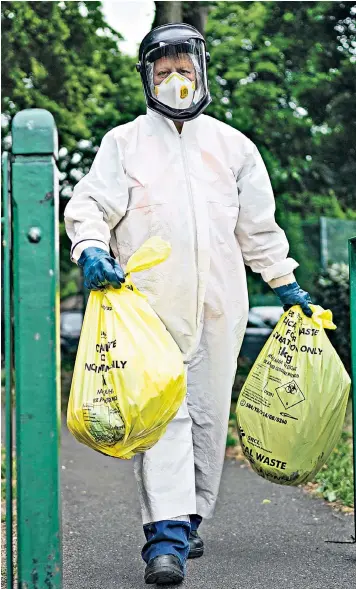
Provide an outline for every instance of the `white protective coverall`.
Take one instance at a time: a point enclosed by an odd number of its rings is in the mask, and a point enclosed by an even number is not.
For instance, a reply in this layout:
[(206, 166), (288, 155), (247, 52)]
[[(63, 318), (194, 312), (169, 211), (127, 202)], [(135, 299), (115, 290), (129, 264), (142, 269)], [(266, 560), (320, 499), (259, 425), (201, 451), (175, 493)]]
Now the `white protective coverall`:
[(211, 516), (216, 501), (223, 465), (232, 388), (238, 356), (247, 323), (248, 297), (244, 262), (268, 282), (291, 273), (299, 264), (288, 257), (288, 241), (274, 219), (275, 205), (271, 185), (262, 159), (253, 143), (237, 130), (204, 114), (184, 124), (182, 134), (178, 133), (173, 122), (150, 110), (147, 114), (106, 134), (89, 173), (77, 184), (65, 212), (66, 229), (73, 244), (72, 257), (76, 262), (84, 248), (94, 246), (109, 250), (109, 245), (123, 269), (131, 255), (151, 236), (159, 236), (172, 244), (172, 254), (166, 262), (134, 276), (135, 285), (143, 292), (181, 349), (187, 368), (188, 388), (186, 400), (164, 436), (152, 449), (134, 458), (144, 523), (174, 518), (186, 514), (200, 514), (203, 518)]

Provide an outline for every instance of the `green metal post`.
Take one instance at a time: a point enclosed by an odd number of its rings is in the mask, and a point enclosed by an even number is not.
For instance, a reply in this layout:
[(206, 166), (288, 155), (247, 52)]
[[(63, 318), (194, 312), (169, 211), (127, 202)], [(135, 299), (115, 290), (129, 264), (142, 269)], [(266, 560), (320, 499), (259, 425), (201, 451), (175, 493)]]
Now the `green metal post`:
[[(356, 237), (354, 237), (349, 240), (349, 256), (350, 278), (350, 312), (351, 334), (351, 352), (352, 372), (351, 376), (352, 382), (352, 397), (353, 419), (353, 458), (354, 466), (353, 470), (354, 480), (354, 504), (356, 509)], [(356, 542), (356, 516), (355, 519), (355, 535), (354, 539)]]
[(3, 285), (4, 304), (5, 366), (5, 410), (6, 452), (6, 573), (7, 585), (8, 589), (12, 589), (13, 585), (13, 511), (12, 507), (13, 497), (13, 460), (12, 439), (13, 433), (12, 420), (13, 416), (12, 397), (13, 381), (12, 383), (13, 363), (13, 347), (11, 317), (11, 241), (11, 204), (9, 186), (9, 160), (8, 153), (4, 153), (2, 164), (3, 220)]
[(62, 585), (60, 495), (59, 484), (60, 388), (59, 372), (60, 368), (59, 321), (59, 279), (58, 178), (55, 160), (57, 156), (57, 133), (53, 117), (49, 112), (42, 109), (30, 109), (19, 112), (13, 119), (12, 132), (12, 150), (13, 154), (12, 175), (13, 225), (14, 325), (16, 394), (17, 521), (18, 543), (18, 587), (36, 589), (59, 589)]

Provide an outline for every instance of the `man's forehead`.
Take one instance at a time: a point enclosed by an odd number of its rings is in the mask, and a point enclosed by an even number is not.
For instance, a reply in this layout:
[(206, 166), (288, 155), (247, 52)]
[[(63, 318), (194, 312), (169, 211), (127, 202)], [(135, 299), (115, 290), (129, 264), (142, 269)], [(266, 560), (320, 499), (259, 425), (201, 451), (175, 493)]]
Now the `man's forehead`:
[(179, 62), (181, 64), (185, 64), (193, 67), (193, 63), (191, 57), (188, 55), (183, 53), (183, 54), (174, 55), (170, 56), (164, 56), (158, 59), (154, 62), (154, 66), (157, 67), (161, 67), (164, 65), (169, 65), (173, 63)]

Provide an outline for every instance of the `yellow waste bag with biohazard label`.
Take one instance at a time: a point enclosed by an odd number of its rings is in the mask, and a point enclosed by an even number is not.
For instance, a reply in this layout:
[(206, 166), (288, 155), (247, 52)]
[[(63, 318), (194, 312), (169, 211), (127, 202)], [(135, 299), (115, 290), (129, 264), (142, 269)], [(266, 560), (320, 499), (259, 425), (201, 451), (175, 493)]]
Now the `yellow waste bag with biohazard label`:
[(310, 319), (302, 313), (299, 306), (294, 306), (282, 316), (254, 364), (239, 396), (236, 410), (239, 436), (243, 452), (256, 473), (272, 482), (288, 485), (297, 485), (312, 479), (325, 462), (338, 441), (342, 430), (350, 386), (350, 379), (340, 359), (325, 333), (325, 329), (335, 329), (330, 311), (311, 304), (313, 315)]
[(151, 268), (167, 259), (171, 250), (170, 244), (157, 237), (152, 237), (129, 259), (126, 269), (126, 279), (120, 290), (111, 288), (91, 292), (86, 309), (74, 370), (67, 415), (68, 428), (77, 440), (100, 452), (116, 457), (127, 459), (152, 447), (164, 433), (167, 425), (176, 414), (184, 398), (186, 390), (186, 381), (182, 355), (177, 345), (162, 322), (147, 302), (146, 297), (136, 289), (131, 279), (131, 273)]

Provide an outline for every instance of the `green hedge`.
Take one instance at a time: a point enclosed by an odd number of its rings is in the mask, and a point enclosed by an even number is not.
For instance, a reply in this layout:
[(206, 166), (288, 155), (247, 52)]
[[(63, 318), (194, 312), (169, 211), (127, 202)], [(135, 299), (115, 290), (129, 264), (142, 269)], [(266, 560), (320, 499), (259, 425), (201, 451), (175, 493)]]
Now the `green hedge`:
[(336, 331), (327, 331), (329, 338), (339, 355), (345, 367), (349, 374), (351, 373), (350, 323), (350, 299), (349, 276), (349, 267), (345, 264), (332, 264), (325, 273), (319, 276), (315, 297), (315, 302), (324, 308), (332, 311), (333, 315), (333, 319), (337, 327)]

